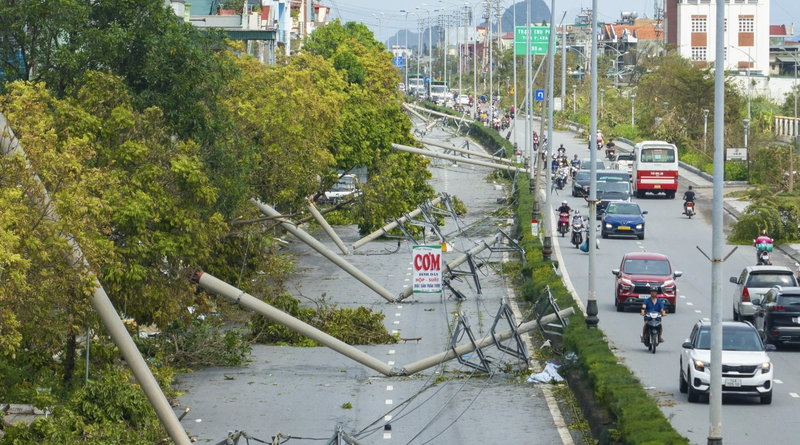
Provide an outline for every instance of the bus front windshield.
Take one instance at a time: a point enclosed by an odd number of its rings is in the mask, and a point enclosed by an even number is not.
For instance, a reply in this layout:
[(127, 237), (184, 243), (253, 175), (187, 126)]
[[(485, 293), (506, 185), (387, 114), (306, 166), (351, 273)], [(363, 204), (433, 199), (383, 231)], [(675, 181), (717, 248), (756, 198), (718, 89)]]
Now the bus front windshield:
[(646, 163), (671, 163), (675, 162), (675, 153), (674, 149), (670, 148), (643, 148), (641, 151), (641, 162)]

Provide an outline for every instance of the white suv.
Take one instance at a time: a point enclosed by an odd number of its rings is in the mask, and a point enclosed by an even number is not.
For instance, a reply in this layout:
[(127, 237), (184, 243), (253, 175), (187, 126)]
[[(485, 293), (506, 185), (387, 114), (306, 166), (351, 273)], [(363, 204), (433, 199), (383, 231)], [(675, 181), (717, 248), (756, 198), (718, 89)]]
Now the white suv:
[(791, 269), (781, 266), (747, 266), (741, 273), (739, 277), (731, 277), (729, 281), (737, 285), (733, 298), (733, 317), (734, 321), (742, 321), (750, 319), (754, 316), (756, 309), (750, 302), (755, 299), (761, 299), (766, 292), (774, 286), (779, 285), (783, 287), (793, 287), (798, 286), (797, 281)]
[[(764, 345), (756, 329), (748, 322), (723, 322), (722, 369), (723, 386), (722, 393), (758, 397), (762, 404), (770, 404), (772, 400), (773, 378), (773, 366), (766, 351), (775, 350), (775, 345)], [(710, 322), (701, 320), (696, 323), (689, 338), (684, 342), (680, 360), (680, 393), (688, 393), (688, 402), (697, 403), (700, 396), (709, 392), (711, 375), (709, 370), (710, 362)]]

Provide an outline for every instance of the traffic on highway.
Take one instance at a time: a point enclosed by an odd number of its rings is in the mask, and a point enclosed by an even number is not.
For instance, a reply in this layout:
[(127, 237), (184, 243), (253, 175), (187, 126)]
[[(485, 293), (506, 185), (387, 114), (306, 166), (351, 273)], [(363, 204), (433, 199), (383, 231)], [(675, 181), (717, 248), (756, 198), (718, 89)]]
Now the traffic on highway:
[[(612, 349), (659, 402), (661, 408), (676, 430), (695, 443), (705, 443), (708, 431), (709, 348), (707, 336), (711, 313), (711, 265), (707, 256), (711, 250), (711, 183), (682, 169), (676, 176), (677, 188), (660, 194), (644, 193), (641, 183), (630, 198), (611, 202), (611, 206), (627, 207), (625, 214), (612, 217), (607, 210), (601, 221), (587, 223), (601, 238), (597, 252), (597, 296), (600, 324)], [(788, 291), (789, 297), (764, 296), (772, 285), (797, 286), (792, 259), (775, 249), (768, 270), (751, 272), (756, 263), (756, 247), (726, 245), (725, 254), (732, 251), (724, 264), (725, 274), (732, 279), (724, 284), (723, 375), (723, 426), (726, 443), (753, 443), (754, 437), (787, 440), (781, 432), (797, 424), (797, 419), (787, 419), (785, 413), (800, 407), (800, 347), (787, 342), (800, 330), (800, 316), (778, 317), (792, 309), (796, 292)], [(587, 252), (572, 247), (570, 238), (553, 233), (554, 259), (560, 263), (565, 283), (586, 304), (589, 284)], [(642, 303), (648, 299), (651, 285), (666, 309), (661, 325), (663, 343), (659, 343), (657, 355), (644, 344)], [(562, 211), (564, 203), (575, 212), (588, 215), (587, 193), (577, 193), (587, 187), (582, 183), (562, 190), (552, 188), (551, 202)], [(585, 144), (567, 132), (556, 132), (553, 139), (556, 144), (566, 144), (568, 158), (590, 156)], [(694, 219), (684, 212), (682, 197), (691, 184), (696, 194)], [(757, 276), (764, 273), (763, 287), (747, 286), (749, 275)], [(550, 213), (552, 227), (556, 228), (559, 215), (554, 208)], [(618, 153), (627, 156), (632, 147), (618, 147)], [(727, 211), (724, 220), (727, 228), (734, 219)], [(765, 315), (773, 318), (771, 324), (764, 321)], [(604, 167), (618, 167), (607, 160)]]

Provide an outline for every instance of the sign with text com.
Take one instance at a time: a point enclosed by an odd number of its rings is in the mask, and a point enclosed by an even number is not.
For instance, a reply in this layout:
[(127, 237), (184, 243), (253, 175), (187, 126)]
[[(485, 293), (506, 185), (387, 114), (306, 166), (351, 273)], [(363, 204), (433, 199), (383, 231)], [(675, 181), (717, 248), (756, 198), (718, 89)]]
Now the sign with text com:
[(416, 245), (412, 247), (413, 289), (413, 294), (440, 294), (442, 291), (442, 247), (439, 245)]
[[(547, 53), (549, 44), (550, 30), (550, 26), (531, 26), (531, 55), (543, 55)], [(527, 34), (525, 26), (515, 26), (514, 43), (514, 55), (526, 55)]]

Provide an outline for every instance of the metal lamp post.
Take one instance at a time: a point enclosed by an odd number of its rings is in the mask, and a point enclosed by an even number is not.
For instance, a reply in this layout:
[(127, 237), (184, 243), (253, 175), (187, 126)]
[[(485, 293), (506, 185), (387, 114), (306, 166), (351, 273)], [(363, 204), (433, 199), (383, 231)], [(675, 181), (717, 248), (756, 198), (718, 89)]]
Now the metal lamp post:
[(405, 35), (405, 50), (403, 56), (404, 65), (405, 69), (405, 81), (406, 91), (409, 92), (408, 77), (408, 64), (406, 60), (409, 53), (408, 44), (408, 25), (407, 27), (408, 19), (408, 15), (412, 14), (416, 15), (416, 13), (403, 10), (398, 11), (405, 14), (405, 27), (404, 31)]
[(576, 92), (577, 86), (575, 85), (572, 86), (573, 92), (573, 119), (576, 112)]
[(378, 14), (373, 13), (372, 15), (378, 22), (379, 27), (378, 40), (380, 42), (382, 42), (382, 23), (381, 19), (378, 15)]
[(630, 95), (631, 103), (631, 107), (632, 111), (631, 113), (632, 131), (635, 131), (635, 102), (636, 94), (632, 94)]
[[(416, 9), (421, 10), (428, 12), (429, 17), (428, 21), (429, 29), (429, 55), (428, 53), (429, 61), (429, 65), (428, 74), (429, 78), (427, 92), (427, 99), (430, 100), (431, 87), (433, 75), (432, 68), (432, 11), (425, 8), (415, 7)], [(433, 10), (434, 13), (438, 10)], [(425, 6), (425, 4), (422, 5)]]
[(602, 119), (602, 112), (604, 108), (604, 95), (605, 91), (604, 89), (600, 89), (600, 100), (601, 116)]
[(709, 109), (705, 109), (703, 110), (704, 118), (704, 151), (706, 151), (707, 143), (707, 128), (708, 116), (710, 112), (710, 110)]
[[(744, 131), (744, 146), (746, 153), (747, 158), (748, 178), (748, 182), (750, 178), (750, 170), (749, 161), (750, 157), (749, 155), (748, 140), (748, 136), (750, 120), (748, 119), (743, 119)], [(791, 192), (791, 182), (789, 191)], [(791, 152), (790, 155), (791, 157)]]

